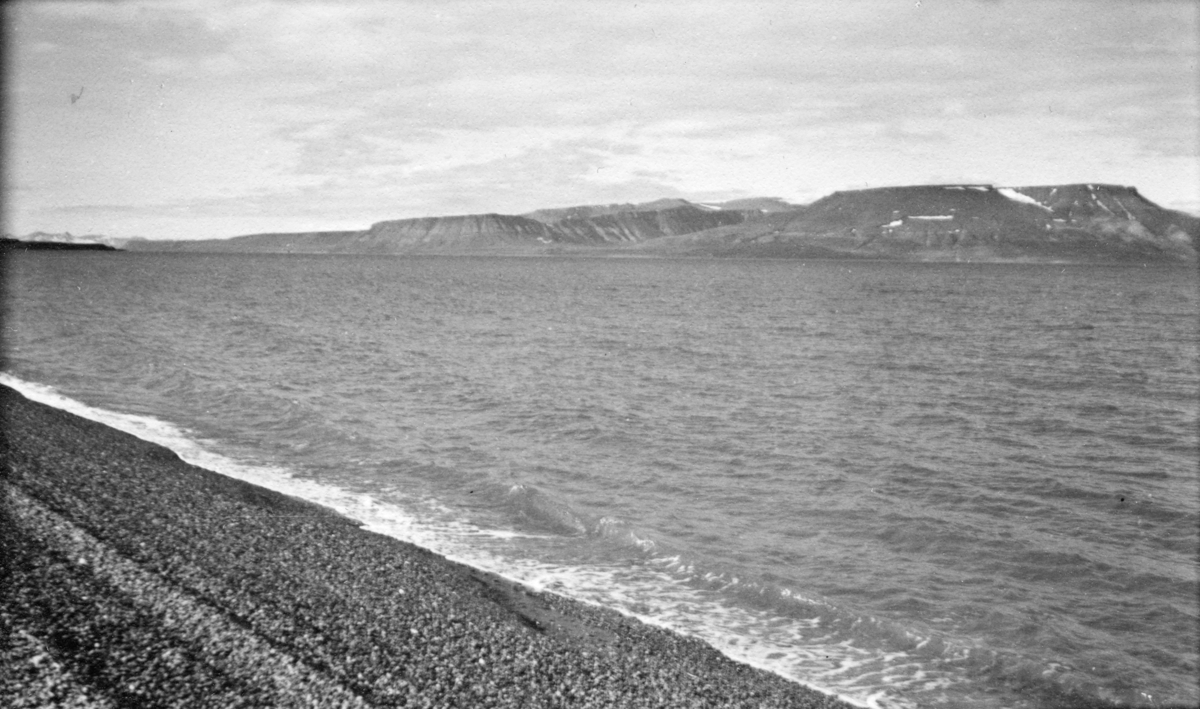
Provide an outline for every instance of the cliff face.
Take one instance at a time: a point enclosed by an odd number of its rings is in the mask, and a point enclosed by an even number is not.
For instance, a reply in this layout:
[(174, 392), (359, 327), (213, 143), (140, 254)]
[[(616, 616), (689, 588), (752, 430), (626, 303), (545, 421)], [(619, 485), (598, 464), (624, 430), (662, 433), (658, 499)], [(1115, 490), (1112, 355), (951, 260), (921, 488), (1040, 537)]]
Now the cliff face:
[(562, 236), (563, 240), (577, 243), (638, 242), (670, 235), (687, 234), (743, 222), (746, 218), (741, 212), (703, 209), (689, 204), (665, 209), (621, 212), (584, 218), (568, 218), (552, 223), (552, 228)]
[(378, 222), (370, 227), (358, 241), (364, 245), (418, 248), (431, 245), (458, 246), (493, 244), (497, 242), (531, 242), (552, 243), (558, 240), (557, 236), (542, 223), (525, 217), (495, 214), (408, 219)]

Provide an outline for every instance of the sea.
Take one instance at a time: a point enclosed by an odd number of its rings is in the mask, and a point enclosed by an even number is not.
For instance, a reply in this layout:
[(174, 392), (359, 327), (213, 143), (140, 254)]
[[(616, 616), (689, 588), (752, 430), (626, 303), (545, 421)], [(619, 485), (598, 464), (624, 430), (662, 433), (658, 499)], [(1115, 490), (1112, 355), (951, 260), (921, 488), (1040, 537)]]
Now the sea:
[(706, 641), (729, 656), (870, 708), (1198, 706), (1200, 502), (1200, 300), (1196, 268), (722, 259), (75, 253), (11, 253), (5, 263), (2, 382), (33, 398), (168, 446), (192, 463), (333, 507), (371, 529), (546, 591), (603, 606)]

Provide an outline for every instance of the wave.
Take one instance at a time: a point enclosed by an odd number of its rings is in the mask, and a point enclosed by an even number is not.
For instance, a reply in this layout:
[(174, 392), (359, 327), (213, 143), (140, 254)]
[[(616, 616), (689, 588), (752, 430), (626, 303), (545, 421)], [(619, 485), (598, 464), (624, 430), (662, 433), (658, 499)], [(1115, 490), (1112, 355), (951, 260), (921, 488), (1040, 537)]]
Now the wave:
[(588, 533), (588, 526), (584, 519), (565, 504), (553, 499), (533, 486), (515, 484), (508, 490), (505, 502), (515, 516), (534, 527), (557, 533), (584, 535)]
[[(841, 698), (856, 705), (886, 709), (911, 705), (879, 702), (872, 697), (820, 685), (785, 670), (775, 657), (761, 657), (751, 647), (740, 651), (735, 637), (723, 642), (711, 632), (704, 633), (694, 620), (685, 621), (685, 606), (705, 617), (704, 599), (689, 596), (686, 590), (674, 599), (660, 594), (655, 601), (647, 600), (647, 589), (664, 580), (659, 573), (640, 574), (600, 568), (592, 569), (542, 563), (528, 559), (505, 558), (494, 552), (515, 538), (530, 536), (518, 532), (486, 529), (446, 517), (452, 512), (433, 501), (412, 501), (415, 509), (425, 508), (426, 514), (368, 495), (297, 477), (285, 468), (237, 460), (214, 452), (194, 433), (154, 417), (116, 412), (79, 402), (46, 385), (26, 381), (0, 371), (0, 382), (34, 401), (63, 410), (171, 449), (185, 462), (231, 477), (326, 506), (362, 524), (366, 529), (426, 548), (451, 560), (484, 570), (541, 591), (556, 592), (580, 601), (611, 608), (668, 629), (700, 637), (731, 657)], [(618, 536), (619, 522), (601, 517), (590, 528), (569, 511), (560, 510), (541, 492), (518, 485), (509, 491), (516, 506), (553, 527), (599, 536)], [(718, 617), (720, 608), (712, 608), (709, 617)]]
[[(1045, 659), (987, 648), (971, 638), (952, 635), (915, 622), (901, 622), (856, 611), (787, 585), (726, 572), (638, 532), (631, 524), (615, 517), (583, 515), (566, 502), (528, 483), (499, 486), (488, 492), (515, 522), (510, 529), (490, 529), (463, 521), (462, 514), (431, 499), (412, 499), (392, 489), (385, 497), (353, 491), (298, 476), (286, 468), (235, 459), (212, 451), (220, 446), (195, 433), (156, 418), (115, 412), (84, 404), (47, 387), (0, 372), (0, 382), (35, 400), (170, 448), (188, 463), (329, 507), (363, 524), (367, 529), (427, 548), (452, 560), (494, 573), (528, 586), (619, 611), (648, 623), (700, 638), (731, 657), (865, 707), (903, 709), (919, 705), (914, 697), (953, 696), (983, 676), (993, 685), (1014, 690), (998, 704), (1023, 705), (1011, 697), (1030, 698), (1029, 705), (1083, 697), (1093, 704), (1100, 700), (1146, 703), (1136, 696), (1108, 697), (1088, 681), (1087, 674)], [(605, 563), (553, 563), (519, 554), (520, 542), (548, 537), (619, 547), (630, 553), (606, 557)]]

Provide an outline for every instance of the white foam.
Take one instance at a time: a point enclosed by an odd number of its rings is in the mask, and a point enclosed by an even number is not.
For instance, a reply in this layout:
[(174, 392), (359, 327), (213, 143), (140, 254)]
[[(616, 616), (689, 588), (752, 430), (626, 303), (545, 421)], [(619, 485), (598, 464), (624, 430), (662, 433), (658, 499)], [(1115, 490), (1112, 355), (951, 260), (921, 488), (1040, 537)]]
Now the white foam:
[(912, 220), (933, 221), (945, 221), (954, 219), (954, 215), (912, 215), (908, 218)]
[[(681, 583), (668, 571), (692, 570), (676, 556), (629, 567), (584, 567), (557, 565), (495, 553), (511, 549), (512, 539), (533, 536), (502, 530), (489, 530), (445, 517), (449, 511), (435, 501), (412, 500), (413, 510), (366, 495), (295, 476), (283, 468), (241, 462), (210, 451), (183, 429), (155, 418), (114, 412), (91, 406), (62, 395), (49, 386), (30, 383), (0, 371), (0, 381), (33, 400), (109, 426), (172, 450), (188, 463), (325, 506), (363, 524), (365, 529), (427, 548), (452, 560), (495, 574), (540, 591), (551, 591), (588, 604), (610, 608), (650, 624), (702, 639), (732, 658), (860, 706), (876, 709), (907, 709), (916, 705), (899, 694), (914, 676), (907, 653), (886, 653), (857, 647), (844, 637), (835, 643), (831, 635), (813, 637), (822, 630), (820, 618), (785, 619), (768, 611), (729, 605), (707, 591)], [(864, 666), (903, 672), (883, 690), (870, 675), (860, 672)], [(712, 582), (728, 589), (742, 583), (736, 576), (710, 574)], [(816, 605), (823, 603), (784, 589), (781, 595)]]

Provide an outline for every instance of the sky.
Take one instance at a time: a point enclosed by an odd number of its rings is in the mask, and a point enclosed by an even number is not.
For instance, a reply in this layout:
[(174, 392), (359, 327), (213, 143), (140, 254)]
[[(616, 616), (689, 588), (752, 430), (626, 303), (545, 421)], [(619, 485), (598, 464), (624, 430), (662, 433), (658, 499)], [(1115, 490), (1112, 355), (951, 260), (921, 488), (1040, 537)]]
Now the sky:
[(802, 205), (837, 190), (896, 185), (968, 182), (1011, 186), (1092, 182), (1131, 185), (1162, 206), (1200, 213), (1200, 24), (1195, 0), (695, 0), (691, 1), (559, 0), (348, 2), (178, 0), (158, 2), (25, 2), (4, 3), (3, 230), (19, 236), (36, 230), (164, 239), (218, 238), (257, 232), (361, 229), (384, 219), (495, 212), (515, 215), (541, 208), (680, 197), (702, 202), (771, 195)]

